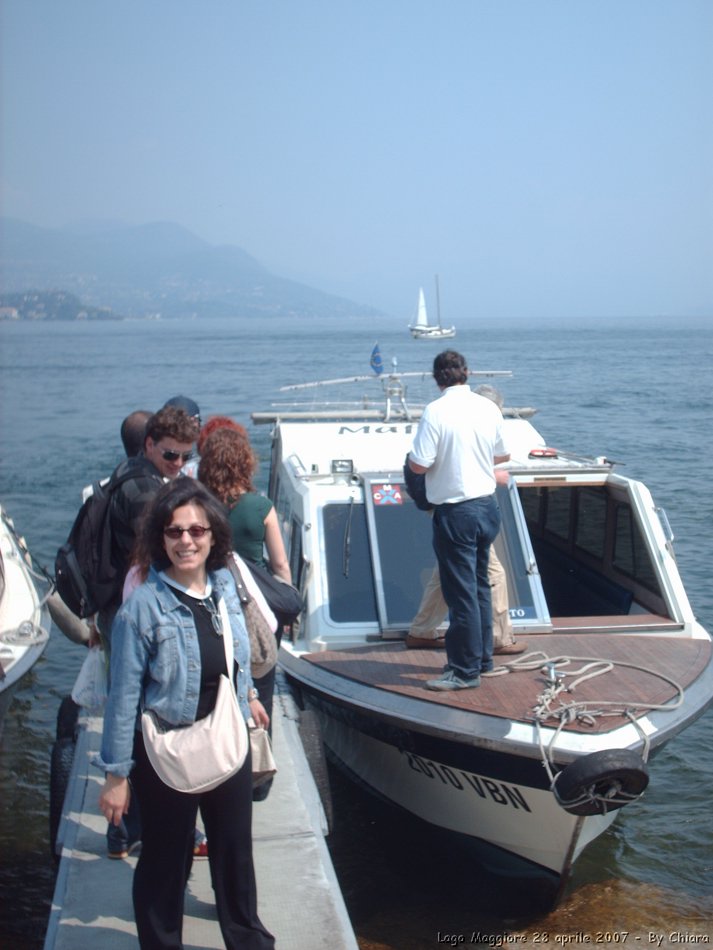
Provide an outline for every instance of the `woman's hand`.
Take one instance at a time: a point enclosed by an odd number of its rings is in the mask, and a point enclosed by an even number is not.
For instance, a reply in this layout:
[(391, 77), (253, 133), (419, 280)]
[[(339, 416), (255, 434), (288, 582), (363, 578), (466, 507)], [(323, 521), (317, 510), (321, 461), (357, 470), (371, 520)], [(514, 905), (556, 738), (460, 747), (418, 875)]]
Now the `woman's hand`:
[(264, 707), (258, 698), (251, 700), (249, 704), (252, 717), (256, 724), (266, 729), (269, 727), (270, 719)]
[(99, 798), (99, 806), (101, 811), (107, 819), (109, 823), (118, 826), (124, 815), (128, 813), (130, 798), (130, 786), (127, 778), (108, 773)]

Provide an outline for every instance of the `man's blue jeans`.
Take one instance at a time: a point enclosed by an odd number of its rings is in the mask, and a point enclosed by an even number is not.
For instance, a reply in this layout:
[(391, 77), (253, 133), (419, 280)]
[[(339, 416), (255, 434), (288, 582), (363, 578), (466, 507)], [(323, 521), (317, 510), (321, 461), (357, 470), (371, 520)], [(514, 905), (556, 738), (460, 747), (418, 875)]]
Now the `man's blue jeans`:
[(446, 635), (446, 648), (448, 664), (460, 678), (471, 679), (492, 668), (493, 635), (491, 593), (488, 577), (489, 549), (500, 529), (501, 515), (495, 496), (491, 495), (452, 504), (443, 504), (435, 507), (433, 519), (433, 546), (437, 557), (443, 595), (448, 606), (450, 623)]

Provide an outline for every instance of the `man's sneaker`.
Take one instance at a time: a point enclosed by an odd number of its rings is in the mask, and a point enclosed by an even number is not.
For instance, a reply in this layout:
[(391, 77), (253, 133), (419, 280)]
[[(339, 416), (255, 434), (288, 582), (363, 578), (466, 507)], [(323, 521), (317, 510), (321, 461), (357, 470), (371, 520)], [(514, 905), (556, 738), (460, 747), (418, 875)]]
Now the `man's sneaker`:
[(431, 690), (440, 691), (459, 690), (479, 687), (480, 683), (480, 676), (467, 679), (458, 676), (453, 669), (446, 669), (440, 677), (426, 682), (426, 687)]

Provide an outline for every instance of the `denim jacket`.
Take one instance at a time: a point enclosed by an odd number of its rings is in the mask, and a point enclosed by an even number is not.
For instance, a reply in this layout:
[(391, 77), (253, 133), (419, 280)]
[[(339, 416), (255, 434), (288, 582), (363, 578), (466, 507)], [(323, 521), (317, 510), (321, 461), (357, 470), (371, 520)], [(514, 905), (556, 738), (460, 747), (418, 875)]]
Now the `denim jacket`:
[[(194, 722), (199, 698), (201, 669), (198, 635), (190, 609), (182, 603), (152, 567), (146, 582), (135, 590), (116, 615), (112, 629), (111, 667), (110, 688), (105, 711), (101, 754), (94, 759), (94, 765), (117, 776), (128, 776), (133, 766), (132, 754), (135, 730), (140, 728), (140, 716), (145, 709), (154, 711), (161, 721), (170, 726), (184, 726)], [(226, 568), (209, 573), (210, 582), (216, 595), (224, 597), (231, 623), (235, 661), (238, 666), (236, 689), (240, 709), (247, 720), (250, 716), (248, 693), (252, 686), (249, 641), (232, 575)]]

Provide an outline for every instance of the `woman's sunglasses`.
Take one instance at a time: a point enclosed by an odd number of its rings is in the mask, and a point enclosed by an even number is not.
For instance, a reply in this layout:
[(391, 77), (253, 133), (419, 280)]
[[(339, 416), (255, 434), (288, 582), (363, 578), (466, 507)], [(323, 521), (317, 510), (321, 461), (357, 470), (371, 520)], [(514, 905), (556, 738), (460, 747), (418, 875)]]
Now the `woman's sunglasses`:
[(194, 524), (186, 528), (173, 525), (164, 528), (164, 535), (172, 540), (180, 540), (186, 531), (193, 539), (202, 539), (206, 533), (211, 531), (211, 527), (198, 524)]

